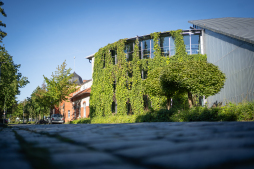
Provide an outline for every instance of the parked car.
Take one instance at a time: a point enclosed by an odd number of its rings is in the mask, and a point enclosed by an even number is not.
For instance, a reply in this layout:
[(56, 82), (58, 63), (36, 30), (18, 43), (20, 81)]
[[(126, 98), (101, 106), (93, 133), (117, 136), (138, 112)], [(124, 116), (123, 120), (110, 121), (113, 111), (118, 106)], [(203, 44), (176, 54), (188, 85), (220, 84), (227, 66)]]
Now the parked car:
[(51, 118), (49, 119), (49, 123), (51, 124), (55, 123), (62, 124), (64, 123), (64, 117), (60, 114), (55, 114), (51, 115)]
[(8, 120), (6, 119), (4, 119), (0, 118), (0, 123), (2, 124), (5, 123), (3, 124), (8, 124)]
[(48, 124), (49, 122), (45, 120), (41, 119), (41, 120), (35, 122), (35, 124)]

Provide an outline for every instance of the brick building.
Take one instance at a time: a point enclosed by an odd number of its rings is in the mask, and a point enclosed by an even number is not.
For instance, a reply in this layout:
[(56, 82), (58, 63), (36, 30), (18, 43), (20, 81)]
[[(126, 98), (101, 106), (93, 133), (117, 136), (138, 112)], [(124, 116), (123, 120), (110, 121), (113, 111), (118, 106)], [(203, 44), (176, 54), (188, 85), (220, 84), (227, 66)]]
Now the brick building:
[(70, 81), (73, 83), (74, 82), (79, 86), (78, 90), (73, 93), (72, 92), (69, 96), (69, 98), (67, 101), (63, 101), (60, 105), (60, 107), (55, 109), (55, 113), (57, 114), (61, 114), (64, 116), (65, 122), (67, 122), (75, 120), (81, 118), (88, 118), (90, 110), (89, 109), (89, 104), (90, 94), (91, 90), (92, 80), (82, 80), (82, 78), (74, 72), (74, 75)]

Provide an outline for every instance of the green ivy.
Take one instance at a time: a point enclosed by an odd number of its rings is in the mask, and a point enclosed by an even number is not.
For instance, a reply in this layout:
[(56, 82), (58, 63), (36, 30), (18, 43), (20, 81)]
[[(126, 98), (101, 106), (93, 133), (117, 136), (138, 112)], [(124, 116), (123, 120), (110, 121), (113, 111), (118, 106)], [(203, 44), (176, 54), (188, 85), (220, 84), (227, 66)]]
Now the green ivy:
[[(90, 106), (90, 116), (93, 117), (97, 116), (98, 117), (108, 116), (112, 114), (111, 107), (112, 109), (112, 102), (115, 101), (117, 105), (117, 115), (127, 115), (127, 103), (131, 103), (132, 114), (144, 113), (144, 105), (143, 96), (148, 95), (145, 91), (146, 80), (141, 78), (141, 74), (142, 70), (148, 72), (148, 78), (151, 71), (159, 67), (163, 67), (167, 65), (171, 62), (181, 62), (186, 60), (201, 61), (206, 61), (206, 55), (196, 54), (198, 55), (187, 55), (181, 30), (169, 31), (175, 42), (175, 55), (172, 57), (166, 57), (162, 56), (160, 45), (159, 43), (160, 39), (160, 32), (151, 33), (150, 35), (154, 43), (154, 59), (140, 59), (139, 54), (139, 39), (136, 38), (133, 55), (133, 60), (127, 62), (126, 55), (124, 51), (126, 39), (122, 39), (114, 43), (108, 45), (100, 49), (95, 55), (93, 78), (93, 84), (91, 89)], [(166, 107), (166, 97), (149, 95), (152, 110), (159, 110)], [(117, 51), (117, 63), (114, 65), (112, 61), (111, 50)], [(116, 82), (116, 86), (115, 91), (113, 85), (114, 81)], [(128, 72), (132, 73), (132, 77), (128, 77)]]

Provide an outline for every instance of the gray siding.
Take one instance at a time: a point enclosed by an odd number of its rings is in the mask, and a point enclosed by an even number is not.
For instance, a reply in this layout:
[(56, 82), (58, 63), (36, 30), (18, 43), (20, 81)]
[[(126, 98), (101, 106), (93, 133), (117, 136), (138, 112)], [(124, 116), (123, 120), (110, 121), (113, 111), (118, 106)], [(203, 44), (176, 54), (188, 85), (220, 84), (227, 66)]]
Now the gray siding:
[(220, 34), (210, 31), (206, 29), (204, 34), (204, 38), (205, 52), (208, 58), (208, 62), (212, 63), (218, 66), (220, 70), (226, 74), (226, 80), (224, 88), (217, 94), (213, 96), (208, 97), (208, 105), (211, 106), (216, 102), (222, 102), (224, 106), (225, 102), (232, 102), (237, 103), (241, 102), (245, 100), (250, 101), (254, 100), (254, 45), (246, 42), (242, 41)]

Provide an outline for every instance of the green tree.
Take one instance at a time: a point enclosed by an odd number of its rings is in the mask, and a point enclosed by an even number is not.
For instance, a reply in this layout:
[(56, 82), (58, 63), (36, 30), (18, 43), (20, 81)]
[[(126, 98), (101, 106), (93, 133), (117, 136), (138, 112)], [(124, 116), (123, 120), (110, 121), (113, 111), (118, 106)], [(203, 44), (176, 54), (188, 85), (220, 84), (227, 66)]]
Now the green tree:
[[(187, 92), (186, 88), (181, 87), (177, 80), (178, 76), (178, 73), (181, 68), (176, 65), (177, 64), (173, 64), (169, 66), (170, 70), (170, 79), (165, 77), (165, 75), (169, 75), (165, 73), (164, 72), (165, 67), (160, 67), (150, 71), (148, 78), (144, 81), (145, 92), (150, 95), (155, 96), (166, 96), (167, 100), (167, 109), (169, 110), (171, 107), (171, 98), (184, 92)], [(163, 79), (162, 76), (162, 75), (164, 75)]]
[[(44, 120), (44, 113), (48, 113), (46, 112), (50, 106), (51, 100), (51, 96), (50, 98), (47, 94), (46, 87), (45, 83), (44, 85), (43, 83), (41, 87), (38, 86), (32, 94), (32, 97), (35, 103), (35, 105), (39, 111), (40, 116), (41, 115), (42, 115), (42, 116)], [(41, 110), (42, 110), (42, 114), (41, 114)]]
[(150, 72), (150, 76), (146, 79), (144, 84), (145, 86), (145, 90), (148, 94), (152, 95), (167, 96), (167, 109), (170, 109), (171, 102), (171, 98), (188, 92), (188, 98), (189, 106), (192, 107), (193, 101), (192, 94), (196, 94), (207, 97), (215, 94), (219, 92), (224, 85), (225, 81), (225, 74), (220, 71), (218, 67), (212, 64), (205, 61), (185, 61), (181, 62), (171, 62), (167, 65), (163, 67), (155, 69)]
[(164, 67), (160, 73), (160, 80), (161, 90), (168, 94), (168, 98), (173, 95), (169, 95), (174, 91), (176, 95), (188, 91), (188, 101), (191, 108), (193, 104), (192, 94), (195, 94), (207, 97), (215, 94), (219, 92), (223, 87), (226, 79), (225, 74), (220, 71), (219, 68), (211, 63), (207, 63), (206, 61), (187, 61), (183, 62), (172, 62), (168, 65)]
[(66, 101), (71, 93), (72, 93), (77, 90), (77, 85), (74, 83), (70, 83), (71, 77), (72, 79), (72, 74), (70, 73), (71, 69), (66, 69), (67, 64), (66, 66), (65, 60), (62, 65), (57, 67), (57, 72), (56, 70), (54, 75), (53, 72), (51, 78), (48, 78), (44, 76), (44, 79), (47, 85), (46, 88), (47, 92), (45, 94), (45, 99), (47, 104), (52, 108), (55, 106), (57, 106), (58, 107), (62, 101)]
[[(0, 12), (5, 18), (7, 16), (5, 12), (4, 11), (4, 10), (1, 6), (5, 4), (1, 1), (0, 2)], [(2, 44), (2, 39), (8, 34), (0, 29), (0, 41)], [(5, 25), (1, 20), (0, 22), (0, 26), (6, 27), (6, 23)]]
[(19, 89), (25, 86), (29, 83), (27, 77), (23, 77), (21, 73), (18, 72), (18, 68), (19, 69), (21, 65), (19, 64), (14, 64), (13, 58), (8, 53), (5, 49), (4, 47), (0, 47), (0, 62), (6, 62), (1, 65), (0, 88), (0, 114), (2, 113), (4, 109), (10, 108), (12, 105), (16, 103), (15, 96), (21, 93)]

